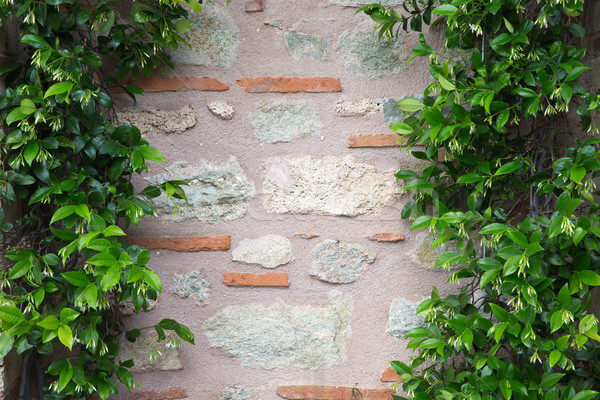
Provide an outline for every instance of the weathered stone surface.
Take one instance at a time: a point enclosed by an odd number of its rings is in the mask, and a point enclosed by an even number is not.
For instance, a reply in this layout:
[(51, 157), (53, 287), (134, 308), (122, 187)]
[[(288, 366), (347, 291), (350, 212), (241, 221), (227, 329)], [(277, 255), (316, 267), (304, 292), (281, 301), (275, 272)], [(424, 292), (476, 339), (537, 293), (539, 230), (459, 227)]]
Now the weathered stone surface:
[(294, 306), (278, 304), (267, 307), (260, 305), (231, 306), (224, 309), (204, 323), (204, 331), (211, 341), (213, 347), (222, 348), (234, 356), (239, 358), (243, 366), (266, 369), (274, 369), (278, 367), (296, 367), (314, 369), (346, 363), (346, 340), (351, 334), (349, 323), (354, 303), (350, 297), (337, 291), (330, 291), (330, 297), (332, 304), (328, 307)]
[(177, 347), (174, 343), (169, 333), (164, 341), (158, 342), (158, 336), (154, 330), (149, 332), (144, 332), (136, 341), (132, 343), (126, 340), (122, 343), (120, 351), (120, 360), (134, 359), (134, 365), (131, 372), (143, 372), (155, 370), (164, 371), (168, 371), (179, 370), (183, 368), (179, 355)]
[(367, 253), (358, 245), (341, 243), (336, 240), (328, 240), (319, 244), (313, 249), (312, 253), (317, 257), (317, 261), (313, 262), (309, 273), (311, 276), (330, 283), (350, 283), (356, 281), (362, 272), (371, 264), (375, 261), (375, 254)]
[(299, 60), (303, 57), (313, 60), (324, 60), (329, 50), (330, 41), (328, 37), (324, 36), (287, 31), (284, 35), (286, 46), (289, 53), (295, 60)]
[(197, 301), (198, 303), (205, 302), (211, 287), (210, 283), (203, 278), (200, 272), (196, 271), (192, 271), (185, 274), (175, 274), (173, 278), (173, 285), (170, 292), (179, 296), (182, 298), (188, 298)]
[(256, 239), (245, 239), (240, 242), (237, 248), (232, 251), (232, 260), (249, 264), (258, 264), (265, 268), (271, 269), (281, 265), (284, 265), (294, 260), (290, 242), (287, 238), (277, 235), (270, 234)]
[(226, 102), (218, 101), (213, 101), (215, 102), (210, 102), (207, 106), (212, 113), (218, 117), (224, 120), (229, 120), (233, 119), (234, 113), (234, 107)]
[(412, 329), (426, 326), (425, 324), (424, 318), (416, 314), (416, 310), (419, 303), (402, 298), (394, 298), (390, 307), (386, 332), (390, 335), (397, 338), (404, 338), (405, 334)]
[[(456, 251), (457, 249), (454, 241), (447, 242), (439, 246), (433, 247), (434, 239), (432, 235), (427, 231), (423, 231), (418, 234), (414, 240), (415, 243), (412, 251), (410, 254), (411, 259), (415, 262), (417, 266), (424, 269), (442, 272), (446, 272), (444, 268), (434, 266), (437, 259), (440, 255), (448, 251)], [(453, 264), (450, 269), (456, 269), (459, 265), (457, 264)]]
[(423, 95), (407, 95), (399, 98), (390, 98), (384, 99), (383, 104), (383, 118), (385, 122), (393, 123), (394, 122), (400, 122), (404, 120), (403, 111), (396, 106), (399, 101), (406, 98), (413, 98), (418, 100), (423, 101)]
[(335, 109), (336, 114), (341, 116), (345, 116), (356, 117), (361, 116), (365, 117), (379, 113), (382, 109), (382, 100), (366, 98), (361, 100), (355, 101), (342, 101), (337, 103)]
[(129, 124), (137, 126), (140, 130), (142, 136), (150, 136), (160, 134), (164, 134), (181, 133), (194, 126), (197, 120), (197, 116), (193, 109), (188, 105), (179, 110), (169, 111), (160, 110), (158, 111), (151, 111), (135, 109), (128, 109), (117, 113), (117, 119), (120, 124)]
[(372, 30), (355, 30), (353, 33), (345, 32), (340, 35), (336, 49), (344, 54), (346, 67), (356, 75), (367, 78), (379, 78), (390, 75), (400, 73), (406, 69), (406, 57), (401, 53), (402, 45), (402, 40), (400, 36), (391, 41), (387, 41), (378, 37)]
[(229, 387), (223, 390), (219, 396), (219, 400), (259, 400), (254, 390), (242, 387), (235, 386), (233, 387)]
[[(329, 2), (334, 4), (338, 4), (351, 7), (361, 7), (372, 3), (372, 1), (366, 0), (329, 0)], [(380, 3), (385, 6), (389, 6), (401, 4), (405, 2), (405, 0), (384, 0)]]
[(164, 194), (152, 201), (160, 213), (173, 214), (174, 203), (178, 205), (177, 213), (171, 217), (177, 221), (193, 218), (210, 223), (221, 221), (228, 221), (242, 218), (246, 213), (249, 201), (255, 194), (254, 183), (247, 178), (235, 157), (231, 157), (227, 162), (201, 160), (198, 164), (176, 163), (167, 166), (164, 173), (151, 176), (146, 179), (151, 184), (160, 184), (168, 180), (185, 180), (189, 185), (184, 188), (188, 201), (173, 199), (167, 202)]
[(321, 124), (318, 119), (318, 114), (312, 107), (306, 104), (290, 104), (278, 102), (265, 101), (258, 103), (252, 123), (255, 129), (255, 134), (259, 141), (268, 143), (289, 142), (294, 139), (313, 134), (319, 133), (321, 129)]
[(380, 213), (391, 199), (397, 196), (401, 190), (400, 181), (394, 177), (393, 172), (382, 172), (371, 165), (358, 162), (351, 156), (340, 157), (328, 156), (321, 157), (311, 156), (277, 158), (269, 160), (265, 179), (263, 183), (265, 196), (264, 205), (268, 212), (281, 213), (311, 213), (323, 215), (335, 215), (354, 216), (369, 213)]
[(188, 32), (191, 49), (187, 46), (180, 46), (177, 51), (171, 53), (172, 60), (176, 63), (208, 66), (229, 67), (235, 57), (237, 48), (239, 43), (238, 34), (238, 29), (232, 18), (224, 8), (216, 5), (203, 5), (202, 13), (192, 12), (188, 18), (194, 22), (192, 30)]

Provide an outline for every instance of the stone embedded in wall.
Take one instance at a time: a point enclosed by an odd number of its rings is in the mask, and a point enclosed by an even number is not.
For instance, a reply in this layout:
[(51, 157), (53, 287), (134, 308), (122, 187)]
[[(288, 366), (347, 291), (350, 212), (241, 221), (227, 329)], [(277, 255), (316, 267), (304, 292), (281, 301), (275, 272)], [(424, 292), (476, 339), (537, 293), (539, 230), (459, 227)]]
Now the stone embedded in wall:
[(259, 400), (254, 390), (243, 387), (233, 386), (234, 387), (229, 387), (225, 389), (221, 392), (218, 400)]
[(268, 143), (289, 142), (294, 139), (310, 135), (314, 135), (319, 133), (322, 127), (319, 121), (317, 112), (310, 106), (306, 104), (290, 104), (282, 102), (263, 101), (258, 104), (252, 122), (255, 129), (255, 134), (259, 141)]
[(223, 7), (215, 5), (203, 5), (201, 13), (194, 12), (190, 13), (189, 19), (194, 22), (192, 29), (187, 33), (191, 47), (181, 45), (177, 51), (171, 53), (172, 61), (176, 63), (194, 65), (201, 65), (211, 67), (230, 67), (236, 55), (236, 51), (239, 43), (238, 33), (238, 29), (232, 18)]
[(205, 302), (211, 287), (210, 283), (203, 278), (200, 272), (196, 271), (192, 271), (185, 274), (175, 274), (173, 278), (173, 285), (169, 292), (177, 295), (182, 298), (186, 298), (197, 301), (199, 303)]
[(401, 193), (401, 182), (395, 178), (393, 172), (383, 172), (371, 165), (359, 162), (350, 155), (344, 157), (326, 156), (321, 157), (309, 156), (276, 157), (269, 160), (264, 183), (264, 205), (268, 212), (277, 213), (296, 213), (307, 214), (355, 216), (370, 213), (381, 213), (387, 204)]
[(237, 248), (232, 251), (232, 260), (249, 264), (258, 264), (265, 268), (271, 269), (288, 263), (294, 260), (294, 256), (292, 252), (290, 241), (286, 238), (279, 235), (270, 234), (256, 239), (245, 239), (240, 242)]
[(402, 298), (394, 298), (391, 304), (388, 317), (388, 323), (386, 331), (388, 334), (396, 338), (404, 338), (406, 333), (412, 329), (426, 326), (424, 317), (416, 314), (416, 310), (419, 303)]
[(222, 310), (204, 323), (204, 330), (214, 347), (223, 349), (233, 356), (239, 358), (243, 366), (270, 370), (280, 367), (295, 367), (313, 369), (343, 364), (347, 361), (346, 348), (346, 340), (351, 333), (349, 324), (353, 307), (352, 298), (337, 291), (330, 291), (331, 305), (327, 307), (295, 306), (276, 304), (269, 307), (258, 305), (230, 306)]
[(224, 120), (229, 120), (233, 119), (235, 111), (232, 105), (231, 105), (226, 102), (220, 101), (211, 102), (207, 105), (209, 110), (216, 116)]
[(143, 332), (141, 336), (133, 343), (126, 340), (121, 345), (119, 356), (122, 361), (133, 359), (135, 364), (131, 370), (135, 373), (157, 370), (162, 371), (168, 371), (181, 370), (183, 367), (179, 357), (177, 346), (173, 343), (171, 334), (167, 334), (167, 338), (159, 343), (158, 336), (154, 330), (149, 332)]
[(165, 172), (146, 178), (150, 184), (158, 185), (168, 180), (185, 180), (189, 185), (184, 188), (189, 202), (178, 199), (167, 201), (164, 195), (152, 200), (161, 214), (173, 214), (174, 208), (174, 202), (178, 207), (177, 213), (172, 218), (177, 221), (194, 218), (204, 222), (210, 223), (240, 219), (246, 214), (249, 201), (255, 194), (254, 183), (247, 178), (235, 157), (231, 157), (227, 162), (202, 160), (197, 164), (188, 164), (183, 162), (175, 163), (164, 168)]
[[(338, 4), (351, 7), (361, 7), (373, 3), (372, 1), (366, 0), (329, 0), (329, 2), (334, 4)], [(381, 3), (385, 6), (389, 6), (402, 4), (407, 0), (385, 0)]]
[(350, 283), (356, 281), (362, 272), (371, 264), (375, 261), (375, 254), (367, 253), (358, 245), (341, 243), (336, 240), (328, 240), (318, 244), (311, 253), (317, 257), (317, 261), (313, 262), (309, 273), (311, 276), (330, 283)]
[(288, 31), (283, 34), (284, 35), (286, 46), (289, 53), (295, 60), (299, 60), (303, 57), (313, 60), (324, 60), (329, 50), (330, 41), (328, 37), (324, 36)]
[(341, 101), (336, 104), (335, 109), (336, 114), (342, 116), (357, 117), (361, 116), (364, 117), (373, 115), (381, 112), (382, 108), (382, 101), (375, 99), (367, 98), (362, 100), (354, 101)]
[(399, 101), (406, 98), (411, 98), (423, 101), (423, 95), (407, 95), (399, 98), (390, 98), (384, 99), (383, 104), (383, 118), (385, 122), (393, 123), (396, 122), (402, 122), (404, 119), (403, 111), (396, 106)]
[(158, 110), (160, 111), (151, 111), (135, 109), (128, 109), (116, 113), (117, 119), (119, 124), (129, 124), (134, 125), (138, 128), (143, 136), (150, 136), (160, 134), (164, 134), (181, 133), (194, 126), (197, 120), (197, 116), (193, 109), (188, 105), (178, 110), (170, 111)]
[(380, 39), (372, 30), (356, 30), (352, 32), (345, 32), (340, 35), (336, 49), (344, 54), (346, 67), (356, 75), (367, 78), (379, 78), (400, 73), (406, 69), (406, 65), (407, 57), (401, 53), (402, 47), (402, 38), (400, 35), (392, 41), (388, 41), (384, 38)]
[[(414, 239), (415, 244), (412, 251), (409, 254), (411, 258), (416, 264), (418, 267), (429, 270), (441, 272), (447, 272), (447, 270), (443, 268), (434, 266), (437, 259), (443, 253), (450, 251), (456, 251), (457, 249), (454, 241), (447, 242), (439, 246), (433, 247), (434, 239), (432, 235), (427, 231), (422, 231)], [(458, 268), (459, 264), (452, 264), (451, 270)]]

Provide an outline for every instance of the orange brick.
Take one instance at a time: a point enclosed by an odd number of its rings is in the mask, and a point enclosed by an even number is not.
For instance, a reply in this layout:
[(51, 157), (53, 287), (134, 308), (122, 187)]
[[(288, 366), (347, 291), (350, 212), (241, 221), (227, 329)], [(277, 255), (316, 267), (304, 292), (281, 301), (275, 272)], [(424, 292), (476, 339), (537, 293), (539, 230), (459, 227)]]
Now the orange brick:
[(245, 78), (237, 80), (237, 84), (241, 86), (246, 92), (253, 93), (270, 93), (274, 92), (281, 93), (304, 92), (316, 93), (321, 92), (341, 92), (341, 85), (339, 79), (335, 78), (317, 77), (306, 78), (294, 77), (260, 77), (256, 78)]
[(290, 287), (286, 273), (267, 273), (263, 274), (235, 273), (231, 272), (229, 273), (223, 273), (223, 283), (228, 286), (238, 286), (261, 287)]
[[(221, 91), (225, 91), (229, 89), (230, 86), (214, 78), (206, 77), (188, 77), (166, 76), (157, 76), (155, 77), (143, 78), (133, 82), (126, 82), (125, 85), (132, 85), (141, 87), (146, 92), (163, 92), (183, 90)], [(114, 87), (113, 91), (123, 93), (124, 91), (118, 87)]]
[(319, 386), (313, 385), (308, 385), (304, 386), (277, 386), (277, 395), (289, 400), (352, 400), (355, 393), (359, 399), (366, 400), (391, 400), (392, 396), (395, 392), (391, 389), (361, 389), (349, 387)]
[(396, 382), (401, 380), (401, 376), (397, 374), (391, 366), (388, 366), (386, 370), (382, 373), (381, 380), (383, 382)]
[(297, 237), (305, 239), (311, 239), (319, 237), (320, 235), (316, 233), (310, 232), (304, 232), (302, 233), (297, 233), (293, 235), (296, 237)]
[(245, 5), (245, 11), (248, 12), (260, 12), (264, 11), (264, 0), (246, 0)]
[[(407, 139), (398, 135), (394, 133), (386, 134), (353, 134), (348, 137), (348, 148), (373, 147), (393, 147), (403, 145), (407, 143)], [(400, 138), (400, 142), (398, 141)]]
[(129, 393), (129, 400), (159, 400), (182, 399), (188, 397), (186, 389), (176, 388), (172, 388), (162, 391), (155, 391), (133, 392)]
[(368, 238), (373, 241), (382, 242), (395, 242), (404, 241), (404, 235), (399, 233), (376, 233), (374, 234), (369, 236)]
[(152, 238), (146, 237), (128, 238), (127, 241), (132, 245), (136, 245), (148, 249), (163, 249), (184, 252), (226, 250), (230, 249), (231, 243), (231, 235), (221, 235), (223, 236), (205, 237), (172, 237)]

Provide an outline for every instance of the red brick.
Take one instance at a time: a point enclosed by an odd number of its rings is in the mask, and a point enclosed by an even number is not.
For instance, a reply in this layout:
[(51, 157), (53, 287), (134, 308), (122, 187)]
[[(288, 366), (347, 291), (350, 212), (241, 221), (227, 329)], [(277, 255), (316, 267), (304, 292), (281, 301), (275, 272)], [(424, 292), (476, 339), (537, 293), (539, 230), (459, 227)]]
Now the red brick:
[(356, 394), (357, 398), (364, 400), (391, 400), (392, 396), (395, 392), (391, 389), (361, 389), (349, 387), (319, 386), (311, 385), (305, 386), (277, 386), (277, 394), (281, 397), (291, 400), (350, 400), (354, 398), (353, 394)]
[(317, 77), (304, 78), (298, 77), (260, 77), (256, 78), (245, 78), (237, 80), (237, 84), (241, 86), (246, 92), (253, 93), (270, 93), (274, 92), (281, 93), (304, 92), (318, 93), (319, 92), (341, 92), (341, 85), (339, 79), (335, 78)]
[[(126, 82), (125, 85), (132, 85), (141, 87), (146, 92), (163, 92), (183, 90), (221, 91), (225, 91), (229, 89), (230, 86), (214, 78), (206, 77), (193, 77), (161, 76), (157, 76), (155, 77), (143, 78), (133, 82)], [(122, 93), (125, 91), (118, 87), (114, 87), (113, 91)]]
[(136, 245), (148, 249), (163, 249), (184, 252), (205, 251), (226, 250), (230, 249), (231, 243), (231, 235), (221, 235), (223, 236), (205, 237), (165, 237), (159, 238), (141, 237), (137, 237), (128, 238), (127, 241), (132, 245)]
[(248, 12), (260, 12), (264, 11), (264, 4), (265, 0), (246, 0), (245, 5), (245, 11)]
[(382, 242), (397, 242), (404, 241), (404, 235), (400, 233), (376, 233), (374, 234), (369, 236), (368, 238), (373, 241)]
[(297, 233), (293, 235), (296, 237), (297, 237), (305, 239), (311, 239), (319, 237), (320, 235), (316, 233), (310, 232), (304, 232), (302, 233)]
[[(406, 138), (401, 137), (397, 134), (393, 133), (387, 133), (383, 134), (353, 134), (348, 137), (348, 148), (373, 147), (394, 147), (406, 144), (407, 140)], [(398, 141), (400, 138), (400, 142)]]
[(176, 388), (172, 388), (162, 391), (153, 391), (133, 392), (129, 393), (129, 400), (159, 400), (182, 399), (188, 397), (186, 389)]
[(286, 273), (269, 273), (261, 274), (239, 273), (229, 272), (231, 273), (223, 273), (223, 283), (227, 286), (238, 286), (261, 287), (290, 287)]
[(388, 366), (386, 370), (382, 373), (381, 380), (383, 382), (396, 382), (401, 380), (401, 376), (397, 374), (391, 366)]

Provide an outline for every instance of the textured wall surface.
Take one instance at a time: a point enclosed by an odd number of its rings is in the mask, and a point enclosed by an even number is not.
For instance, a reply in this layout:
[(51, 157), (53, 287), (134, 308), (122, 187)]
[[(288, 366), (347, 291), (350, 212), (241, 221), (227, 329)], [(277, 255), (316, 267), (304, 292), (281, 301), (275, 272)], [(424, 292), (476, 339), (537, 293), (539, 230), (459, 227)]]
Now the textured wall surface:
[(125, 95), (118, 95), (120, 121), (139, 124), (147, 140), (167, 157), (170, 166), (153, 163), (147, 176), (134, 183), (139, 187), (173, 178), (188, 181), (188, 204), (168, 205), (162, 197), (155, 200), (159, 216), (130, 229), (131, 242), (152, 250), (151, 265), (162, 278), (163, 290), (152, 310), (127, 317), (128, 327), (141, 327), (169, 316), (187, 324), (196, 335), (196, 344), (175, 348), (155, 344), (152, 334), (138, 347), (127, 347), (125, 356), (141, 360), (136, 377), (142, 388), (137, 393), (119, 395), (123, 399), (168, 399), (181, 398), (215, 400), (352, 399), (355, 384), (365, 399), (391, 399), (390, 383), (398, 378), (388, 368), (390, 359), (408, 360), (406, 331), (423, 323), (414, 314), (417, 303), (429, 296), (432, 283), (447, 293), (454, 288), (445, 284), (448, 273), (431, 267), (436, 257), (429, 237), (409, 230), (410, 222), (400, 219), (400, 210), (410, 198), (393, 174), (399, 169), (416, 167), (387, 125), (402, 118), (395, 105), (398, 98), (418, 96), (428, 84), (425, 59), (406, 64), (418, 36), (405, 35), (392, 42), (378, 41), (369, 18), (355, 12), (366, 0), (233, 0), (228, 7), (218, 0), (193, 19), (200, 24), (191, 33), (192, 48), (175, 55), (176, 70), (138, 83), (147, 90), (135, 105)]

